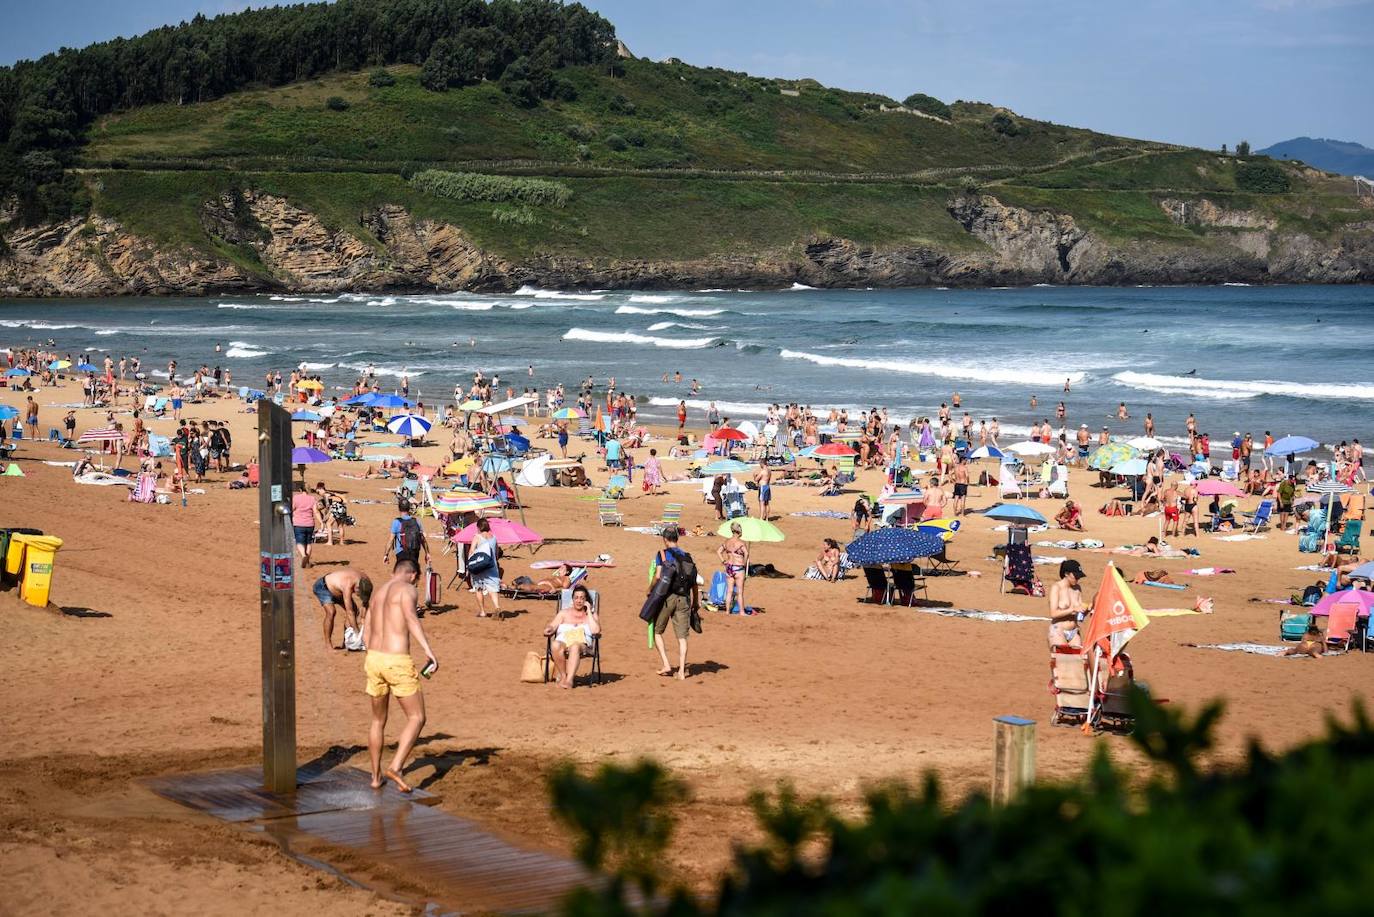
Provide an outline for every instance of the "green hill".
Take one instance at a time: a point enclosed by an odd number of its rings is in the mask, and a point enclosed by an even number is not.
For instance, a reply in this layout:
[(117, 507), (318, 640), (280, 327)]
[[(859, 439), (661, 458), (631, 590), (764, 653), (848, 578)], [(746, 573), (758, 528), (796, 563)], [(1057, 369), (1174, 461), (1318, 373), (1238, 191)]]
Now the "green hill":
[[(572, 283), (633, 260), (667, 262), (752, 258), (769, 279), (834, 239), (861, 251), (920, 251), (921, 269), (884, 270), (862, 282), (1132, 279), (1134, 267), (1110, 267), (1123, 251), (1190, 262), (1149, 280), (1209, 279), (1242, 253), (1253, 260), (1260, 243), (1243, 233), (1306, 239), (1316, 249), (1340, 249), (1333, 275), (1287, 276), (1250, 261), (1235, 268), (1249, 279), (1369, 279), (1361, 235), (1351, 257), (1345, 237), (1372, 217), (1346, 183), (1300, 166), (1118, 137), (1028, 119), (988, 104), (911, 97), (912, 108), (885, 97), (670, 62), (617, 58), (610, 24), (578, 7), (535, 0), (342, 0), (336, 3), (228, 15), (0, 70), (0, 124), (0, 230), (21, 257), (27, 226), (100, 217), (166, 251), (184, 251), (234, 267), (246, 282), (298, 284), (268, 253), (262, 195), (308, 213), (322, 225), (386, 256), (395, 246), (376, 229), (379, 208), (400, 207), (417, 220), (452, 226), (501, 268), (497, 286), (534, 278), (552, 262), (574, 258), (582, 267), (556, 279)], [(1085, 238), (1101, 249), (1077, 276), (1064, 251), (1049, 260), (1049, 278), (1018, 247), (1073, 247)], [(556, 200), (512, 192), (524, 176), (558, 182)], [(508, 176), (512, 181), (434, 180), (433, 172)], [(134, 60), (161, 65), (162, 82), (144, 84)], [(228, 218), (206, 214), (246, 195), (253, 200)], [(279, 49), (263, 49), (290, 34), (297, 61)], [(602, 283), (635, 284), (628, 267)], [(115, 71), (110, 88), (95, 76), (101, 63)], [(1016, 236), (1039, 222), (1044, 238)], [(420, 37), (421, 22), (441, 23)]]

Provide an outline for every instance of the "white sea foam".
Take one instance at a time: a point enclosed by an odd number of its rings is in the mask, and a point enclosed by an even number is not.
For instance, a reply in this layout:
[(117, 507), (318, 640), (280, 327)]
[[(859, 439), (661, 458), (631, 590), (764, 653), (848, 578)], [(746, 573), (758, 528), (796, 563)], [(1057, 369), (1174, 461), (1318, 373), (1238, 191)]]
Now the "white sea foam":
[(604, 299), (605, 293), (573, 293), (544, 290), (529, 285), (520, 287), (514, 295), (531, 296), (537, 299), (556, 299), (590, 301), (598, 301)]
[[(746, 403), (723, 401), (716, 401), (715, 405), (723, 416), (745, 415), (762, 417), (767, 415), (769, 405), (761, 403)], [(676, 408), (679, 399), (656, 396), (649, 398), (648, 404), (655, 406)], [(686, 405), (690, 408), (703, 411), (709, 410), (711, 402), (704, 399), (685, 399)]]
[[(372, 364), (370, 368), (375, 376), (390, 376), (398, 378), (405, 376), (413, 378), (425, 375), (424, 371), (415, 370), (404, 367)], [(363, 363), (339, 363), (340, 367), (363, 372), (369, 369), (369, 364)]]
[(1221, 380), (1189, 376), (1179, 376), (1126, 371), (1114, 374), (1111, 378), (1122, 385), (1159, 393), (1219, 399), (1244, 399), (1267, 395), (1340, 400), (1374, 400), (1374, 384), (1304, 383), (1280, 380)]
[(220, 303), (215, 307), (219, 309), (238, 310), (267, 310), (272, 308), (271, 306), (258, 304)]
[(671, 295), (655, 294), (636, 294), (629, 296), (629, 302), (634, 303), (657, 304), (670, 303), (675, 301), (679, 298)]
[(109, 328), (107, 329), (102, 329), (95, 332), (96, 336), (109, 336), (121, 333), (120, 329)]
[(309, 371), (318, 371), (333, 368), (336, 364), (332, 362), (327, 363), (313, 362), (301, 362), (297, 368)]
[(589, 342), (651, 345), (657, 347), (675, 349), (701, 349), (712, 345), (718, 339), (711, 337), (684, 339), (671, 339), (638, 334), (629, 332), (602, 332), (574, 327), (564, 334), (562, 339)]
[(1243, 282), (1224, 282), (1220, 285), (1231, 287), (1249, 287), (1251, 284)]
[(779, 355), (785, 359), (799, 359), (825, 366), (833, 366), (995, 383), (1052, 386), (1062, 384), (1066, 378), (1075, 383), (1082, 382), (1087, 373), (1080, 371), (1058, 371), (1054, 372), (1017, 368), (1002, 368), (953, 364), (924, 360), (903, 361), (832, 357), (783, 349)]
[(623, 305), (614, 310), (616, 314), (653, 315), (658, 314), (669, 314), (684, 317), (705, 317), (723, 314), (727, 310), (718, 308), (712, 309), (670, 308), (645, 308), (629, 305)]
[(268, 355), (271, 351), (261, 349), (255, 345), (241, 341), (231, 341), (229, 346), (224, 352), (225, 356), (231, 358), (259, 358)]
[(42, 321), (28, 320), (0, 320), (0, 326), (15, 328), (27, 328), (37, 330), (60, 330), (89, 327), (79, 324), (54, 324)]
[(817, 289), (814, 287), (795, 282), (786, 291), (804, 291)]
[(719, 330), (721, 326), (713, 326), (696, 323), (686, 322), (662, 321), (650, 325), (646, 330), (652, 332), (666, 330), (675, 327), (694, 330)]

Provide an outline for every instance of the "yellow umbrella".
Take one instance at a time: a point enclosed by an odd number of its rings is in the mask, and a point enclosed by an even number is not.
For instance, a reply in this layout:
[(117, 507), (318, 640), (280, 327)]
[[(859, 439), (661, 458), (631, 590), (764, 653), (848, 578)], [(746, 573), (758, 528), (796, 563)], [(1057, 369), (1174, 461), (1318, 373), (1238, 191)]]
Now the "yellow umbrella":
[(308, 379), (297, 382), (297, 388), (302, 389), (309, 389), (322, 390), (324, 387), (323, 383), (317, 380)]
[(452, 461), (443, 467), (443, 473), (447, 475), (460, 475), (472, 467), (475, 461), (472, 457), (465, 457)]
[(465, 401), (458, 406), (459, 410), (469, 412), (477, 410), (483, 407), (484, 403), (481, 401), (476, 399), (472, 399)]

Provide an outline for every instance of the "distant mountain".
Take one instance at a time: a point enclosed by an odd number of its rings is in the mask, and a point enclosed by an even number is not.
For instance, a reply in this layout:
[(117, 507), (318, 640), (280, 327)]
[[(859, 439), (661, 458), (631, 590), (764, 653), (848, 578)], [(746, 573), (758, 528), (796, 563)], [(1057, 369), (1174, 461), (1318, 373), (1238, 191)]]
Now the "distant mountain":
[(1374, 150), (1354, 142), (1300, 137), (1272, 145), (1256, 152), (1278, 159), (1296, 159), (1323, 170), (1348, 175), (1362, 175), (1374, 177)]

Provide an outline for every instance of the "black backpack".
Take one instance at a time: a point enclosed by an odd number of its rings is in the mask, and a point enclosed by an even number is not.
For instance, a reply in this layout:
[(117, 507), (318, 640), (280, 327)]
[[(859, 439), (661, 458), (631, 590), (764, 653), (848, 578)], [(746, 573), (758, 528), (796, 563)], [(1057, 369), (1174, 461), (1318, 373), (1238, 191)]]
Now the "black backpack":
[(672, 577), (669, 587), (670, 594), (681, 596), (690, 596), (692, 591), (697, 585), (697, 568), (691, 555), (679, 548), (668, 554), (668, 559), (672, 565)]
[(398, 554), (411, 555), (418, 555), (423, 534), (423, 530), (417, 520), (413, 518), (400, 518), (401, 527), (399, 534), (399, 546)]

